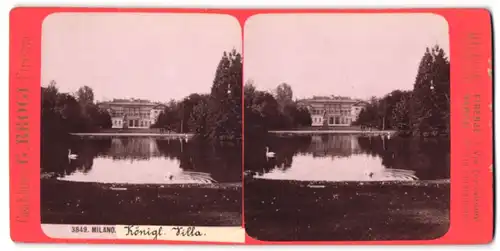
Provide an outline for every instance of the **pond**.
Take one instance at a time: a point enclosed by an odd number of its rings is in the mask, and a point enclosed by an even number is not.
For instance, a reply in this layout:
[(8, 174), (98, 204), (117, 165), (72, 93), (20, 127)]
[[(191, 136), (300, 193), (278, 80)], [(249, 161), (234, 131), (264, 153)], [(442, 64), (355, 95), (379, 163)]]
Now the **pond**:
[[(370, 136), (355, 134), (333, 134), (298, 136), (271, 136), (264, 140), (257, 142), (250, 142), (245, 145), (245, 169), (253, 173), (254, 178), (262, 179), (283, 180), (316, 181), (405, 181), (420, 180), (437, 180), (450, 179), (450, 144), (448, 138), (434, 138), (430, 139), (416, 138), (408, 138), (381, 136)], [(276, 153), (273, 157), (266, 157), (266, 147), (270, 147), (268, 151)]]
[[(115, 183), (132, 184), (173, 184), (214, 183), (230, 183), (241, 182), (241, 148), (235, 147), (217, 147), (196, 141), (181, 139), (159, 139), (151, 137), (115, 137), (102, 139), (83, 139), (75, 138), (68, 141), (53, 142), (42, 150), (42, 178), (50, 178), (75, 182)], [(68, 158), (69, 150), (78, 156), (74, 159)]]

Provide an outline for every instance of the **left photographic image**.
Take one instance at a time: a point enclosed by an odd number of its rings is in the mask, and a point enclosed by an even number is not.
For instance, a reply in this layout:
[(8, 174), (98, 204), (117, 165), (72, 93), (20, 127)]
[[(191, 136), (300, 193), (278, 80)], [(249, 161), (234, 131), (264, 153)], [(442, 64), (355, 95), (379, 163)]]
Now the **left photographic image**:
[[(242, 227), (242, 153), (241, 144), (242, 120), (241, 103), (242, 83), (241, 26), (233, 16), (218, 14), (103, 13), (57, 13), (49, 16), (43, 21), (41, 53), (41, 225), (47, 235), (56, 235), (60, 231), (104, 233), (118, 231), (114, 228), (98, 227), (102, 225)], [(96, 226), (60, 230), (57, 225), (83, 224)], [(183, 232), (183, 236), (200, 234), (191, 227)]]

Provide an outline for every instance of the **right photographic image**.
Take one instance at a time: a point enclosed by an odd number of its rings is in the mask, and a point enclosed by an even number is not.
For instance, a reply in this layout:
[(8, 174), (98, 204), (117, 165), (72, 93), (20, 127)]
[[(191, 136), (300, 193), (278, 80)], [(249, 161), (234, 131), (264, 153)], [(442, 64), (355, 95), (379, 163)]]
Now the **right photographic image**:
[(263, 241), (331, 241), (428, 240), (440, 238), (448, 232), (450, 221), (450, 57), (448, 23), (442, 16), (428, 13), (340, 13), (336, 14), (261, 14), (250, 17), (244, 25), (244, 56), (243, 71), (244, 93), (244, 222), (247, 234), (252, 238)]

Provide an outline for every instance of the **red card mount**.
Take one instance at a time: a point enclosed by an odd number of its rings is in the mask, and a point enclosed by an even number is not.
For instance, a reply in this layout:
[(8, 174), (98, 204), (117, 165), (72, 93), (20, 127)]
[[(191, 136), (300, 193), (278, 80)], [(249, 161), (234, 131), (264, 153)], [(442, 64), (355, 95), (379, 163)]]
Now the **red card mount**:
[[(12, 10), (10, 16), (10, 172), (11, 238), (17, 242), (91, 243), (242, 244), (340, 245), (421, 244), (481, 244), (492, 242), (494, 228), (492, 130), (492, 26), (490, 13), (484, 9), (245, 9), (207, 9), (20, 7)], [(411, 57), (397, 50), (419, 45), (419, 40), (430, 44)], [(404, 80), (409, 67), (411, 76), (405, 87), (390, 84)], [(364, 24), (394, 29), (368, 28)], [(428, 21), (428, 29), (418, 28)]]

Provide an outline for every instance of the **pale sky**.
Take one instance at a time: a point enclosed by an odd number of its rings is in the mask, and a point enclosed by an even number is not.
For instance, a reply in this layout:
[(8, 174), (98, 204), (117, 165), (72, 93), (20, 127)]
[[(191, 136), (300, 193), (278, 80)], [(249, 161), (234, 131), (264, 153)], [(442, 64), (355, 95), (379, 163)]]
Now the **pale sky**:
[(258, 90), (271, 90), (281, 83), (285, 82), (291, 85), (295, 98), (306, 98), (315, 95), (338, 95), (365, 99), (371, 96), (382, 96), (396, 89), (408, 90), (413, 88), (418, 66), (426, 48), (437, 44), (442, 47), (450, 59), (448, 24), (442, 16), (430, 14), (280, 14), (254, 15), (244, 25), (244, 82), (251, 78)]
[(87, 85), (94, 89), (95, 100), (118, 98), (140, 98), (164, 102), (174, 99), (181, 99), (194, 92), (209, 93), (216, 69), (224, 51), (229, 51), (234, 48), (241, 53), (242, 33), (240, 25), (235, 18), (227, 15), (207, 14), (169, 14), (159, 13), (155, 14), (133, 13), (60, 13), (51, 15), (44, 20), (42, 30), (42, 86), (47, 86), (51, 80), (55, 80), (60, 91), (74, 93), (79, 87)]

